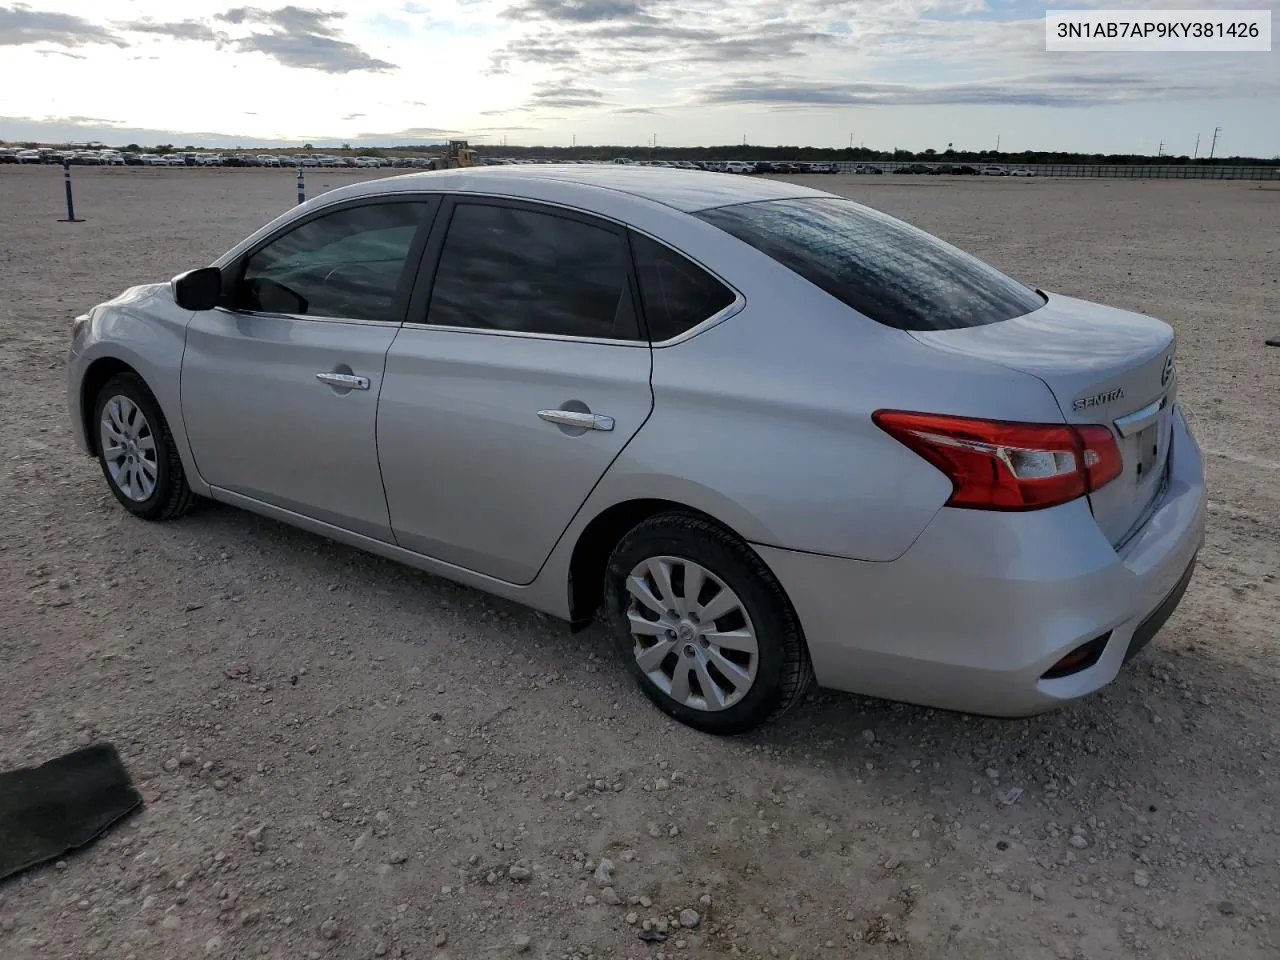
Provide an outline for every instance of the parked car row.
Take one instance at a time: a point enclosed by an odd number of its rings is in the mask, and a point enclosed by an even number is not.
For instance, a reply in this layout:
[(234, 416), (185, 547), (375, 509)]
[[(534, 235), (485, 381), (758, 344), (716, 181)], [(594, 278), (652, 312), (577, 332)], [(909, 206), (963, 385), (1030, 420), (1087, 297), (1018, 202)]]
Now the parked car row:
[[(418, 169), (431, 168), (431, 158), (423, 156), (378, 157), (374, 156), (339, 156), (315, 153), (295, 156), (272, 154), (255, 155), (189, 151), (160, 154), (125, 152), (107, 149), (91, 150), (19, 150), (4, 147), (0, 152), (0, 163), (32, 163), (172, 167), (178, 166), (193, 167), (381, 168)], [(834, 162), (712, 160), (634, 160), (630, 158), (571, 160), (547, 158), (490, 158), (477, 158), (477, 164), (488, 166), (543, 164), (593, 164), (606, 163), (740, 174), (832, 174), (840, 172), (842, 165)], [(906, 175), (973, 175), (1031, 177), (1036, 175), (1032, 168), (995, 165), (909, 162), (905, 163), (859, 163), (852, 166), (852, 173), (860, 175), (881, 175), (887, 173)]]
[(17, 150), (7, 149), (0, 151), (0, 162), (24, 164), (60, 164), (67, 163), (81, 165), (125, 165), (125, 155), (113, 150), (69, 150), (31, 149)]
[(857, 174), (882, 174), (888, 172), (903, 175), (936, 175), (1035, 176), (1034, 171), (1021, 167), (1010, 169), (1006, 166), (942, 163), (930, 164), (915, 162), (894, 165), (876, 164), (860, 164), (855, 167), (853, 172)]

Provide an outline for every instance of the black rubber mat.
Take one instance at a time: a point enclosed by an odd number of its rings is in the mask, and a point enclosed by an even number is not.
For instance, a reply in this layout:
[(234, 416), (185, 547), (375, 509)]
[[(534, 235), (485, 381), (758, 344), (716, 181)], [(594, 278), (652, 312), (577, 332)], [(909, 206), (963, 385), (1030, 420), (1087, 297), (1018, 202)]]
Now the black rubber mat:
[(113, 745), (99, 744), (80, 749), (36, 767), (25, 768), (0, 774), (0, 880), (87, 844), (142, 803)]

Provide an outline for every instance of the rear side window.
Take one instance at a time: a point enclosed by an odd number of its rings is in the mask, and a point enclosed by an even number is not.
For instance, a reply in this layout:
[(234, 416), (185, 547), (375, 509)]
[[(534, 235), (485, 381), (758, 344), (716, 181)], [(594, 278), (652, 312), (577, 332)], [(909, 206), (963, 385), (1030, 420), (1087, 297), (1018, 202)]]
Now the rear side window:
[(682, 255), (646, 237), (633, 234), (632, 239), (642, 304), (651, 341), (659, 343), (676, 337), (734, 303), (736, 295), (704, 270)]
[(432, 289), (427, 322), (434, 325), (593, 338), (637, 340), (640, 332), (631, 291), (629, 254), (624, 233), (572, 218), (519, 208), (475, 203), (458, 203), (451, 218)]
[(704, 210), (696, 215), (758, 249), (869, 318), (886, 325), (905, 330), (937, 330), (965, 328), (1003, 321), (1030, 313), (1045, 303), (1032, 289), (949, 244), (899, 220), (850, 201), (837, 198), (808, 198), (748, 203)]

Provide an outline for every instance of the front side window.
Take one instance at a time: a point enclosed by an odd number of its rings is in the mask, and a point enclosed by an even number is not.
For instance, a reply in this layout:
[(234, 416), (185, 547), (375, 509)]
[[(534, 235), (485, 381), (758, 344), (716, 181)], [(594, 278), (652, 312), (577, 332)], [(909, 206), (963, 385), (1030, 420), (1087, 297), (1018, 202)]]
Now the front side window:
[(247, 258), (244, 272), (236, 292), (234, 307), (245, 310), (333, 318), (391, 321), (401, 320), (396, 298), (405, 274), (409, 252), (432, 204), (427, 202), (399, 202), (351, 207), (318, 217), (272, 240)]
[(638, 340), (639, 334), (629, 279), (629, 256), (624, 235), (603, 225), (596, 226), (578, 219), (521, 208), (475, 203), (460, 203), (454, 208), (433, 284), (427, 318), (428, 324), (489, 330), (608, 339)]
[(1030, 288), (955, 247), (910, 225), (846, 199), (807, 198), (745, 203), (700, 211), (697, 216), (755, 247), (862, 314), (885, 325), (905, 330), (941, 330), (971, 327), (1008, 320), (1038, 310), (1045, 302)]
[(658, 343), (674, 338), (726, 308), (735, 301), (736, 295), (718, 280), (684, 256), (646, 237), (633, 233), (632, 241), (641, 300), (651, 341)]

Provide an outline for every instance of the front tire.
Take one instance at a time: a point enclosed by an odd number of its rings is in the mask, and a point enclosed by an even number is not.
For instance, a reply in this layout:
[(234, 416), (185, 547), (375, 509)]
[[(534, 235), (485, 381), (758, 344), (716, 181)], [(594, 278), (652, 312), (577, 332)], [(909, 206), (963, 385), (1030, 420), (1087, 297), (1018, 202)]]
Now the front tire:
[(608, 563), (605, 592), (609, 623), (619, 654), (645, 695), (673, 718), (704, 732), (723, 735), (742, 733), (784, 712), (802, 699), (812, 679), (812, 667), (797, 618), (780, 584), (757, 554), (746, 544), (709, 520), (684, 513), (663, 513), (641, 523), (620, 541)]
[(111, 377), (100, 390), (95, 402), (91, 428), (96, 430), (98, 459), (109, 487), (124, 508), (142, 519), (154, 521), (173, 520), (189, 512), (198, 499), (188, 485), (172, 434), (156, 400), (140, 377), (131, 373), (122, 373)]

